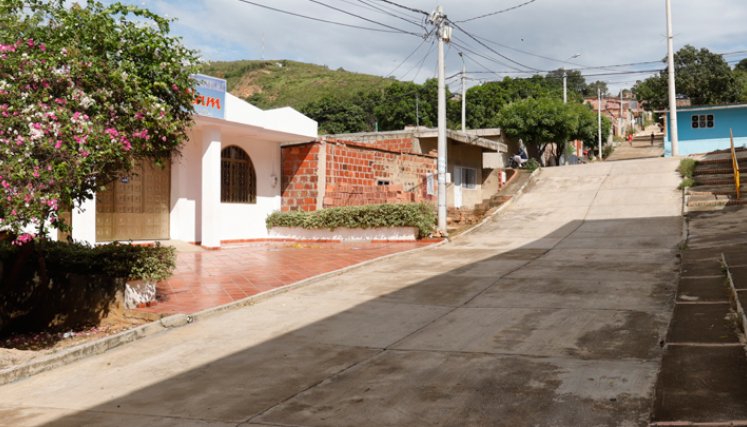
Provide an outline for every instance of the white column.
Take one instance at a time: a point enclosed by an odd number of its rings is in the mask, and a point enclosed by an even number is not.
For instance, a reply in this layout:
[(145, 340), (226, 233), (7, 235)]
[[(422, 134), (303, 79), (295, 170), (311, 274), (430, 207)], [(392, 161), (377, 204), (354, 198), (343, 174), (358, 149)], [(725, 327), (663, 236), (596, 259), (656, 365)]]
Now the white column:
[(221, 134), (218, 128), (208, 128), (203, 130), (202, 135), (201, 180), (201, 246), (209, 248), (220, 248), (220, 226), (221, 158)]
[(73, 226), (71, 234), (74, 241), (79, 242), (85, 242), (91, 244), (96, 244), (96, 202), (95, 197), (90, 200), (86, 200), (80, 204), (76, 203), (72, 211), (72, 224)]

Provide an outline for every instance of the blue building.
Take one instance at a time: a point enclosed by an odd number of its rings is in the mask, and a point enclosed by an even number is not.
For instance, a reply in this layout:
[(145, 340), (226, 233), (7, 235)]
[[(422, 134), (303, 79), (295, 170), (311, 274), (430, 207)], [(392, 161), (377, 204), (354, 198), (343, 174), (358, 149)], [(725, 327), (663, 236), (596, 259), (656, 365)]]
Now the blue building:
[[(730, 129), (733, 130), (735, 147), (747, 146), (747, 104), (737, 104), (733, 105), (699, 106), (681, 107), (677, 109), (679, 148), (679, 154), (683, 156), (726, 149), (730, 148)], [(666, 132), (664, 141), (665, 155), (669, 157), (672, 153), (669, 128), (670, 118), (670, 112), (666, 111)]]

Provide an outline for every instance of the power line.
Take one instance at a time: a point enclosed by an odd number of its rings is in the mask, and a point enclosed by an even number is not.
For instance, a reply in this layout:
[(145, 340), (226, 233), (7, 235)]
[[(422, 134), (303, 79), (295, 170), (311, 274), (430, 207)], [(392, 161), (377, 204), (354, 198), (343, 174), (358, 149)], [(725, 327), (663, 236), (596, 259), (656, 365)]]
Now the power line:
[(479, 19), (496, 15), (504, 13), (521, 8), (535, 2), (537, 0), (530, 0), (515, 6), (504, 9), (489, 13), (464, 20), (454, 21), (458, 23), (463, 23), (468, 22)]
[(420, 38), (420, 34), (408, 31), (373, 20), (359, 15), (327, 4), (317, 0), (307, 0), (313, 3), (323, 6), (336, 11), (352, 16), (368, 22), (388, 28), (399, 32), (416, 36)]
[[(357, 0), (357, 2), (366, 6), (371, 9), (378, 11), (381, 13), (394, 17), (408, 23), (419, 26), (421, 28), (426, 29), (423, 23), (402, 15), (397, 14), (382, 7), (377, 6), (365, 0)], [(342, 0), (348, 3), (352, 3), (352, 0)]]
[(499, 60), (487, 56), (477, 52), (469, 47), (456, 42), (460, 39), (454, 36), (451, 44), (461, 49), (474, 55), (503, 66), (510, 67), (513, 71), (511, 72), (526, 73), (530, 73), (533, 71), (529, 71), (518, 68)]
[(540, 71), (535, 68), (522, 63), (515, 60), (497, 51), (480, 40), (468, 32), (460, 26), (452, 21), (448, 21), (456, 28), (462, 31), (466, 35), (475, 41), (479, 44), (500, 57), (521, 67), (534, 71)]
[(427, 41), (427, 38), (424, 38), (418, 46), (395, 68), (389, 73), (384, 77), (390, 77), (412, 57)]
[(428, 12), (418, 9), (405, 6), (389, 0), (377, 0), (397, 7), (403, 9), (422, 14), (426, 16), (431, 16)]
[(300, 14), (293, 12), (288, 11), (257, 3), (247, 0), (238, 0), (238, 1), (266, 9), (281, 13), (311, 20), (321, 22), (342, 26), (352, 28), (385, 33), (402, 33), (402, 31), (395, 31), (361, 26), (323, 19)]

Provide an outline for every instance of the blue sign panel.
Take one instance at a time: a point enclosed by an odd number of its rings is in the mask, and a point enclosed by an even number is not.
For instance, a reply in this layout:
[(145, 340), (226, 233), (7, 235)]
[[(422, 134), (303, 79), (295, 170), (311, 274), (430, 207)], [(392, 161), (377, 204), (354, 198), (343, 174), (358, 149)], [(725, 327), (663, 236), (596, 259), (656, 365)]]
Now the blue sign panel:
[(191, 76), (197, 81), (196, 90), (197, 91), (194, 102), (195, 112), (200, 115), (210, 117), (224, 119), (225, 114), (225, 106), (226, 84), (225, 80), (209, 76), (198, 74)]

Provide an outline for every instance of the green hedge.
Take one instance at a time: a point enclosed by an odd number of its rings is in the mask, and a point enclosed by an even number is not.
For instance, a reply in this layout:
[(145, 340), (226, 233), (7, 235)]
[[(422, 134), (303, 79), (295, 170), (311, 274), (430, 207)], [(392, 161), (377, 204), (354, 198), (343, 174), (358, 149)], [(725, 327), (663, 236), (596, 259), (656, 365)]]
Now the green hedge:
[(175, 266), (175, 248), (157, 245), (153, 247), (113, 244), (97, 246), (49, 241), (28, 243), (22, 246), (11, 246), (9, 236), (4, 239), (0, 235), (0, 337), (19, 332), (67, 330), (85, 326), (97, 325), (107, 314), (123, 290), (126, 279), (161, 280), (170, 276)]
[[(34, 251), (43, 254), (47, 269), (52, 274), (64, 274), (71, 273), (85, 275), (104, 275), (118, 278), (153, 281), (158, 281), (168, 278), (172, 273), (175, 266), (176, 253), (174, 247), (165, 247), (158, 244), (154, 246), (138, 246), (127, 244), (116, 243), (94, 246), (78, 243), (46, 241), (41, 245), (36, 244)], [(9, 241), (1, 241), (0, 246), (0, 262), (11, 259), (20, 252), (22, 248), (11, 245)]]
[(311, 212), (275, 212), (267, 217), (266, 224), (268, 228), (277, 227), (299, 227), (307, 229), (333, 229), (341, 227), (354, 228), (399, 227), (416, 227), (419, 232), (419, 237), (427, 237), (435, 230), (436, 212), (432, 205), (424, 203), (417, 204), (387, 204), (329, 208)]

